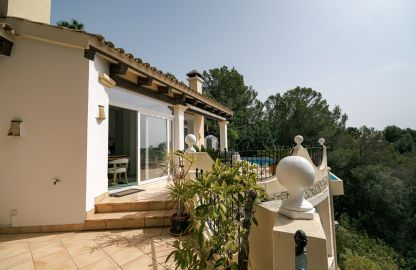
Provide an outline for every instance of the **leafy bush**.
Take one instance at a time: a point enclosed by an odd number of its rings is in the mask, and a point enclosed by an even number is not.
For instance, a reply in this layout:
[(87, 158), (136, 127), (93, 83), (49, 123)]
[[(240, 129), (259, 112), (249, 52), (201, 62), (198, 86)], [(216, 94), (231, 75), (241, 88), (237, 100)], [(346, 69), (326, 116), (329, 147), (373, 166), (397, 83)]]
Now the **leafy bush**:
[(345, 262), (345, 270), (380, 270), (380, 268), (373, 262), (367, 258), (358, 256), (351, 256), (347, 258)]
[(403, 264), (403, 258), (383, 241), (378, 239), (372, 239), (364, 232), (359, 232), (354, 228), (355, 224), (346, 215), (342, 215), (340, 224), (337, 229), (336, 233), (337, 241), (338, 261), (341, 269), (350, 270), (363, 270), (367, 269), (392, 270), (396, 270), (400, 269), (399, 265)]
[(168, 256), (167, 260), (173, 257), (176, 264), (176, 269), (191, 269), (196, 270), (201, 269), (247, 269), (248, 251), (248, 236), (251, 224), (258, 224), (253, 215), (253, 205), (255, 201), (264, 200), (267, 195), (261, 188), (256, 185), (256, 176), (252, 165), (244, 161), (235, 163), (233, 167), (225, 166), (218, 158), (212, 168), (212, 172), (204, 174), (188, 184), (188, 188), (192, 193), (197, 206), (191, 214), (192, 228), (192, 235), (184, 239), (176, 240), (174, 244), (175, 250)]

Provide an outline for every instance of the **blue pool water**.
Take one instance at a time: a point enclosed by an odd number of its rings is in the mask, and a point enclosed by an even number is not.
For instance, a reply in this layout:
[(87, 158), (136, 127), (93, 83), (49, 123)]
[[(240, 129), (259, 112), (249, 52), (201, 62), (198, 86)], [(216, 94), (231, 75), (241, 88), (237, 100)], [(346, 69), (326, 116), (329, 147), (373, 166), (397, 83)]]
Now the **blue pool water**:
[(267, 157), (241, 157), (241, 160), (244, 160), (257, 165), (270, 165), (276, 163), (276, 162), (273, 158)]
[(335, 174), (331, 173), (329, 175), (329, 179), (332, 180), (339, 180), (339, 179)]

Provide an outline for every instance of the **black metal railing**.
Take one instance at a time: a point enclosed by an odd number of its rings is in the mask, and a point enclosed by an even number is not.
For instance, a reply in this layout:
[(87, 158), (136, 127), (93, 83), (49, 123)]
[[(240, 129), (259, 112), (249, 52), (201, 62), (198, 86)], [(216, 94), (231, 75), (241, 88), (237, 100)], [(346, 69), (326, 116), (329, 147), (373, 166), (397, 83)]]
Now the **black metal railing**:
[(318, 167), (319, 166), (321, 165), (323, 156), (323, 147), (321, 146), (309, 146), (311, 147), (306, 147), (310, 156), (312, 161), (313, 161), (314, 165)]
[[(219, 157), (223, 163), (228, 165), (232, 167), (236, 160), (244, 160), (254, 165), (257, 175), (257, 180), (263, 180), (271, 177), (276, 174), (276, 167), (279, 161), (285, 157), (292, 154), (293, 148), (289, 147), (281, 147), (277, 148), (262, 150), (229, 150), (225, 149), (222, 151), (218, 150), (214, 151), (212, 150), (208, 152), (214, 160)], [(322, 163), (323, 150), (322, 146), (312, 146), (310, 147), (306, 147), (311, 158), (313, 162), (317, 167)]]

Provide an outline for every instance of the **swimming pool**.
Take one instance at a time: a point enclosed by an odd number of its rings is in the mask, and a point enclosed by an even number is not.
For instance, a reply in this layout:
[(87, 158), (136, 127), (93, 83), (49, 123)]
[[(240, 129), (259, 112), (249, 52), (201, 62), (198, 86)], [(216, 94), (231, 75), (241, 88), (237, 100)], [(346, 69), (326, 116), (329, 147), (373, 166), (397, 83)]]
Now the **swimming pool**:
[(275, 164), (276, 162), (273, 158), (267, 157), (241, 157), (241, 160), (244, 160), (254, 164), (262, 166), (264, 165), (268, 165)]
[(336, 180), (340, 180), (336, 175), (330, 172), (329, 176), (329, 180), (335, 181)]

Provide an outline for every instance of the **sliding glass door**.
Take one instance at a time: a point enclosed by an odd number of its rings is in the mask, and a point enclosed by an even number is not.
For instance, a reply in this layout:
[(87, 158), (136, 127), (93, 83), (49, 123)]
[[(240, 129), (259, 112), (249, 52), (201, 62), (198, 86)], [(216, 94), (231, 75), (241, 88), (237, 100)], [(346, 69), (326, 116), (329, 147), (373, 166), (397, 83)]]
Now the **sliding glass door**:
[(143, 114), (140, 114), (140, 130), (139, 128), (140, 136), (140, 182), (142, 182), (163, 177), (167, 175), (162, 166), (169, 150), (171, 142), (170, 137), (170, 120), (163, 118), (156, 117)]

